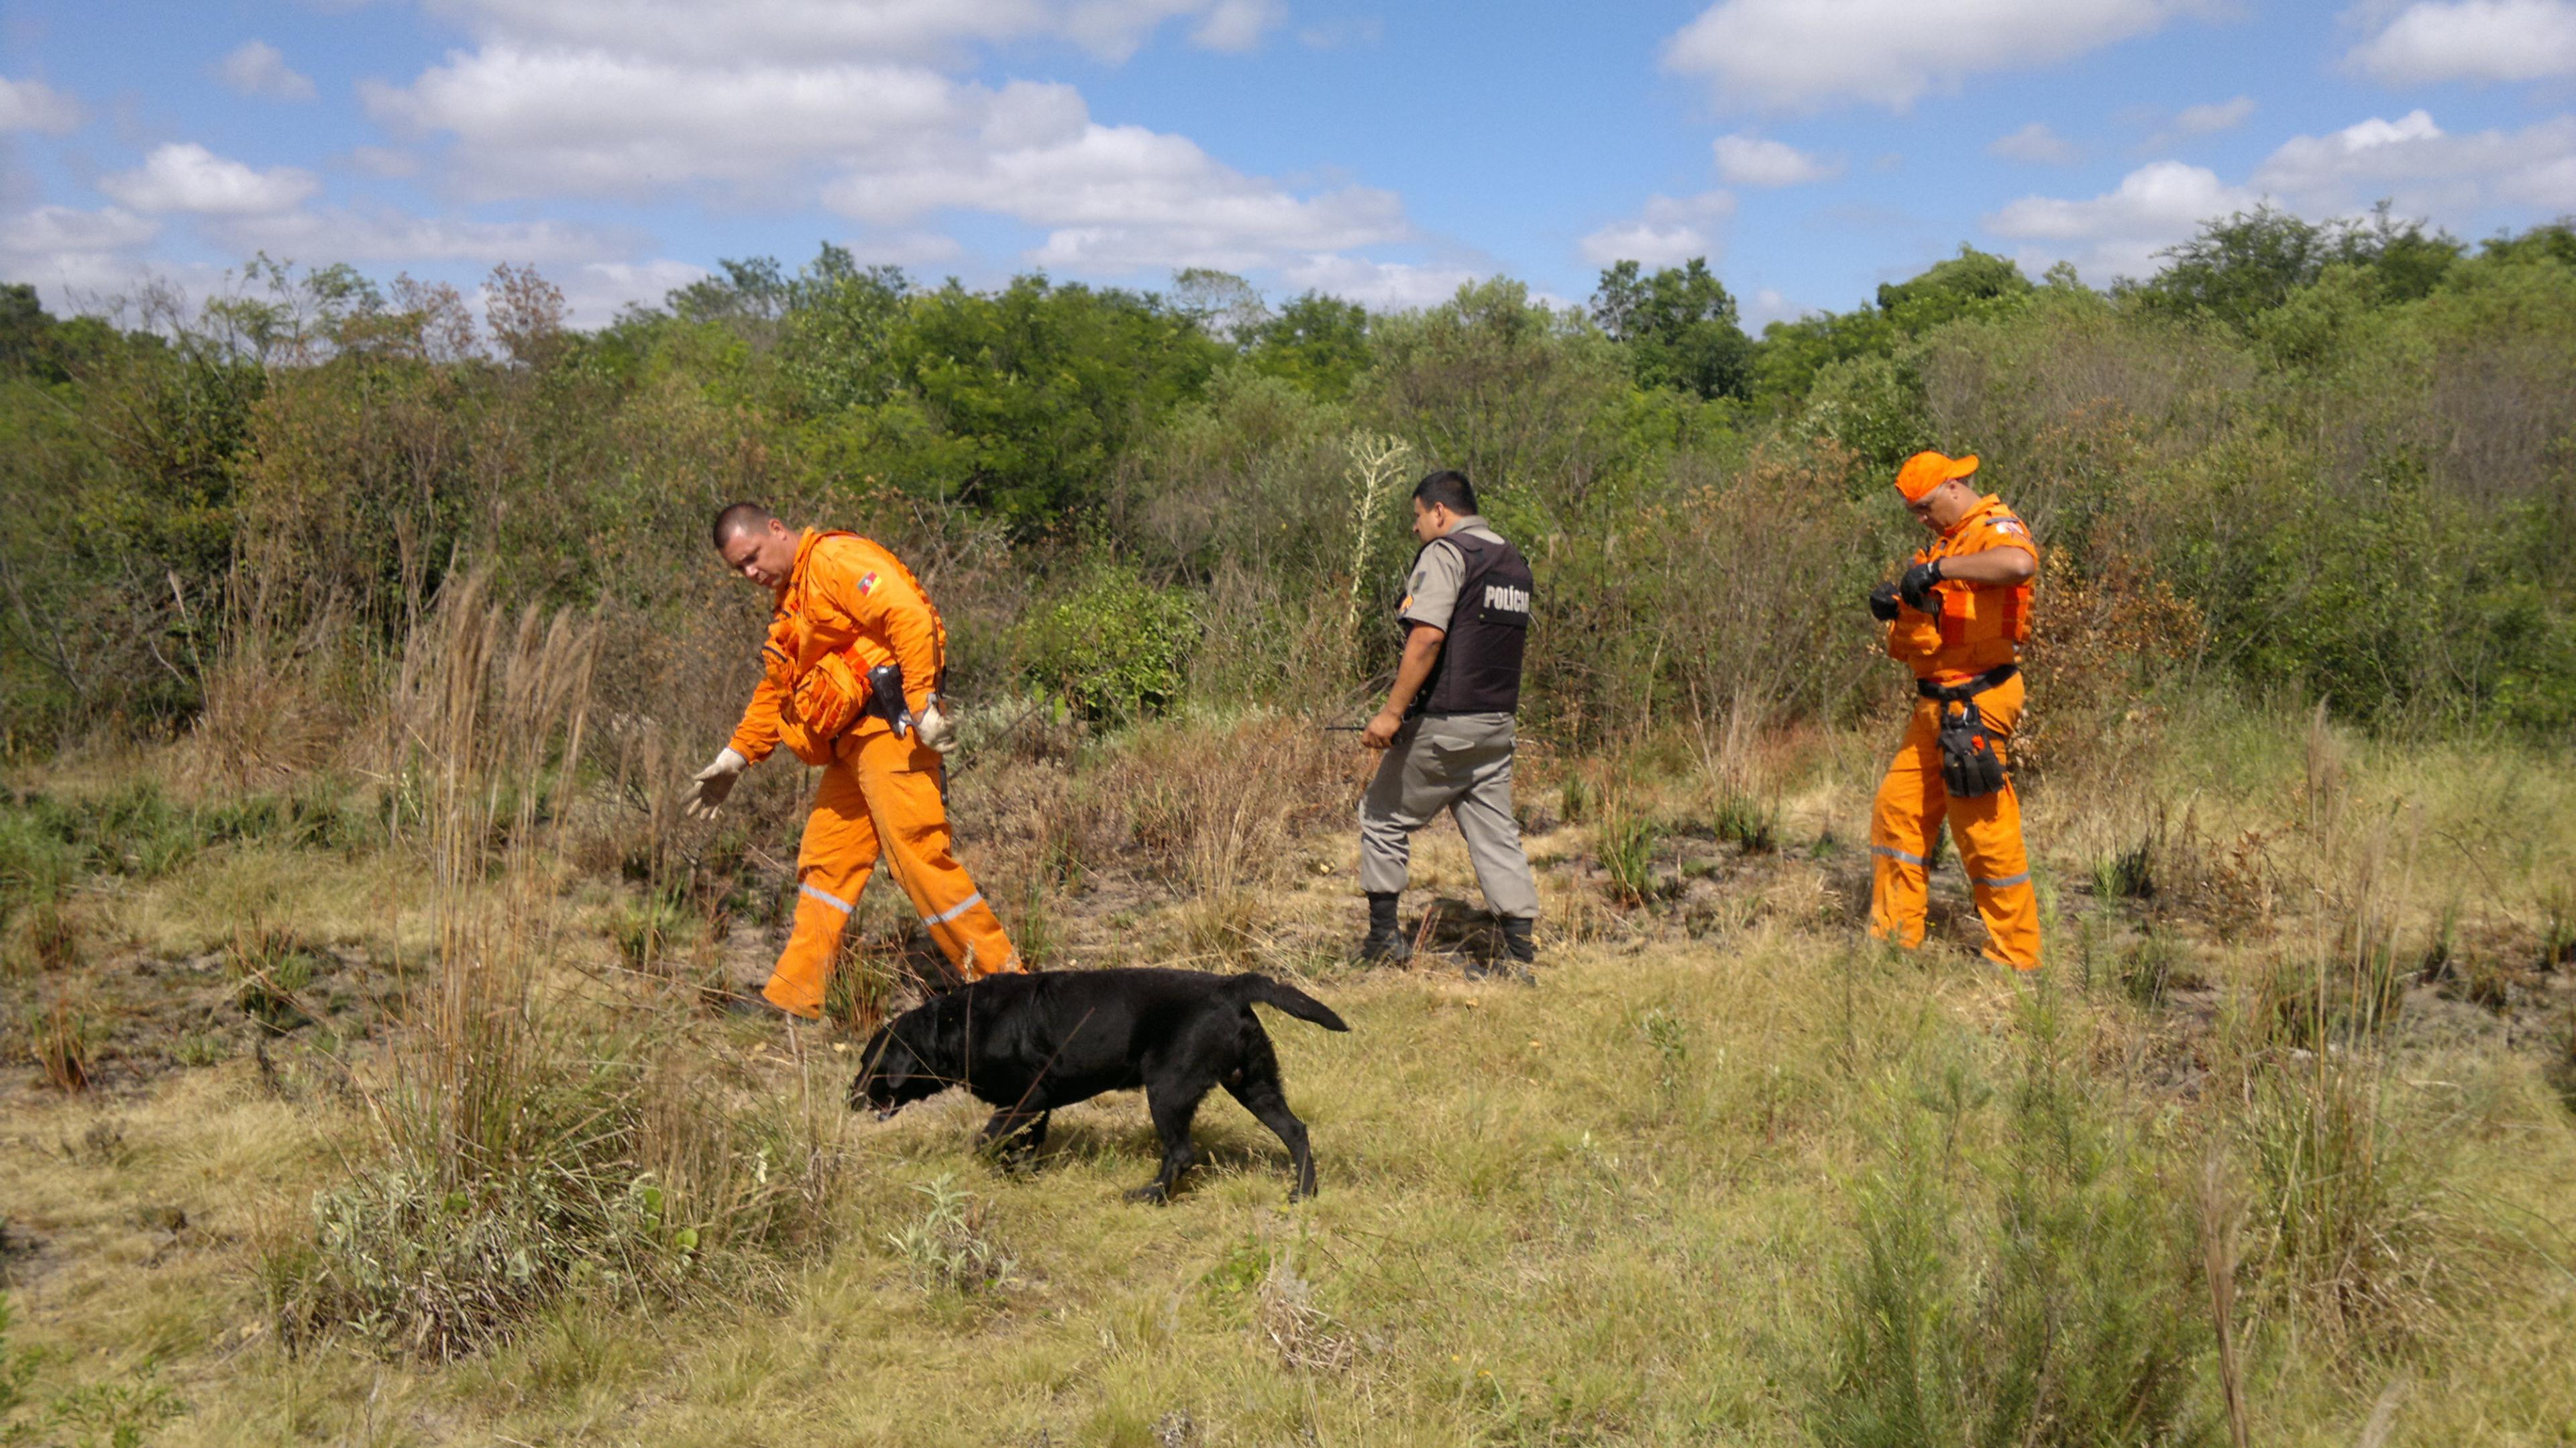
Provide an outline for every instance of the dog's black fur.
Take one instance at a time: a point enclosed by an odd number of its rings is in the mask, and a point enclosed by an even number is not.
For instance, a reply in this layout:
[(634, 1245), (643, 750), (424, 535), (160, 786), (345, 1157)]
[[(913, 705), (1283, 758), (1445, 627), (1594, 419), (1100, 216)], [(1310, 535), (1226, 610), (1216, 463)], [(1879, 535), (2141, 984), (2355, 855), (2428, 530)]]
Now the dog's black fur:
[(1043, 1144), (1051, 1110), (1112, 1090), (1142, 1087), (1164, 1151), (1156, 1180), (1128, 1195), (1138, 1200), (1165, 1201), (1194, 1157), (1189, 1128), (1203, 1095), (1220, 1084), (1288, 1146), (1297, 1174), (1292, 1200), (1313, 1195), (1317, 1178), (1305, 1126), (1287, 1107), (1274, 1047), (1250, 1007), (1256, 1000), (1336, 1032), (1349, 1028), (1333, 1011), (1299, 990), (1256, 973), (1228, 976), (1169, 969), (1119, 969), (996, 975), (949, 991), (883, 1025), (869, 1041), (850, 1091), (850, 1106), (890, 1116), (903, 1106), (957, 1085), (999, 1108), (983, 1128), (981, 1142), (1018, 1155)]

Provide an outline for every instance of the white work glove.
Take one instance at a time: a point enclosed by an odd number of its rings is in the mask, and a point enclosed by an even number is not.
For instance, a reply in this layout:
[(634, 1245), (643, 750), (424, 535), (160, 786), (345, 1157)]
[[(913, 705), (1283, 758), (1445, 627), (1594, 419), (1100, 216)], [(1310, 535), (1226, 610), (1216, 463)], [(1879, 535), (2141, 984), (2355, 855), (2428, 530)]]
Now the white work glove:
[(693, 776), (693, 788), (683, 807), (689, 816), (696, 819), (713, 819), (749, 762), (744, 756), (729, 746), (722, 750), (713, 762)]
[(957, 726), (935, 700), (926, 705), (915, 721), (920, 742), (944, 756), (953, 750), (957, 742)]

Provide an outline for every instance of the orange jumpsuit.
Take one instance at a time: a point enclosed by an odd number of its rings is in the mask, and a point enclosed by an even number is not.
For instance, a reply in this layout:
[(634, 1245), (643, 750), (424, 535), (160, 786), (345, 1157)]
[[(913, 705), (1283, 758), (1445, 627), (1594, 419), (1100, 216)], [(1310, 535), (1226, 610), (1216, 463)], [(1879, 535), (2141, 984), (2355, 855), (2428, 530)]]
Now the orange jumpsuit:
[[(1938, 742), (1941, 705), (1918, 698), (1904, 739), (1877, 793), (1871, 824), (1873, 871), (1871, 934), (1913, 948), (1925, 933), (1928, 890), (1927, 861), (1933, 837), (1945, 815), (1990, 939), (1985, 956), (2021, 971), (2041, 966), (2038, 916), (2014, 785), (1974, 800), (1951, 800), (1944, 786)], [(1954, 687), (1999, 665), (2016, 662), (2027, 634), (2031, 585), (1991, 585), (1952, 580), (1938, 584), (1938, 616), (1903, 607), (1888, 628), (1888, 653), (1937, 686)], [(1990, 494), (1914, 559), (1917, 564), (2006, 546), (2037, 554), (2026, 525)], [(1974, 697), (2000, 758), (2024, 705), (2024, 684), (2019, 675)]]
[[(860, 892), (881, 855), (941, 950), (969, 978), (1023, 968), (999, 920), (955, 856), (941, 792), (942, 759), (911, 730), (899, 739), (888, 721), (870, 712), (828, 740), (808, 740), (803, 747), (825, 752), (822, 777), (798, 854), (799, 895), (793, 930), (763, 994), (781, 1009), (810, 1019), (820, 1014), (831, 966)], [(773, 613), (766, 658), (769, 666), (729, 744), (755, 764), (797, 729), (798, 683), (835, 653), (859, 681), (877, 664), (899, 663), (909, 706), (917, 717), (927, 705), (944, 665), (944, 626), (915, 578), (889, 551), (856, 534), (806, 531)]]

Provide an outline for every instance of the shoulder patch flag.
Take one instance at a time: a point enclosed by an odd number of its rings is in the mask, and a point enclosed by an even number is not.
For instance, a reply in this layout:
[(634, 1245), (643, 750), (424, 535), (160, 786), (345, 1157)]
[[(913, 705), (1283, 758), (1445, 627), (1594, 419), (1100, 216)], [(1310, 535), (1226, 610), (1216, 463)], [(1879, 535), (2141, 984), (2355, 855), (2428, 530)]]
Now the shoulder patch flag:
[(869, 593), (878, 580), (878, 573), (871, 571), (863, 576), (856, 586), (859, 593), (863, 596)]

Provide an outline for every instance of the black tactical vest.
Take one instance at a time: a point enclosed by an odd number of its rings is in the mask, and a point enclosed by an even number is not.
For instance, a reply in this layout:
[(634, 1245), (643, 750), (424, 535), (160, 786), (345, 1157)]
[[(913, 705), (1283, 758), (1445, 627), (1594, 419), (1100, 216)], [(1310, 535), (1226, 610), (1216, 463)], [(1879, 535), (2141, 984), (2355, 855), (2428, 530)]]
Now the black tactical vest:
[(1527, 562), (1510, 542), (1483, 540), (1458, 530), (1439, 540), (1457, 548), (1465, 561), (1464, 575), (1439, 655), (1410, 713), (1444, 715), (1516, 712), (1526, 639), (1531, 620), (1534, 580)]

